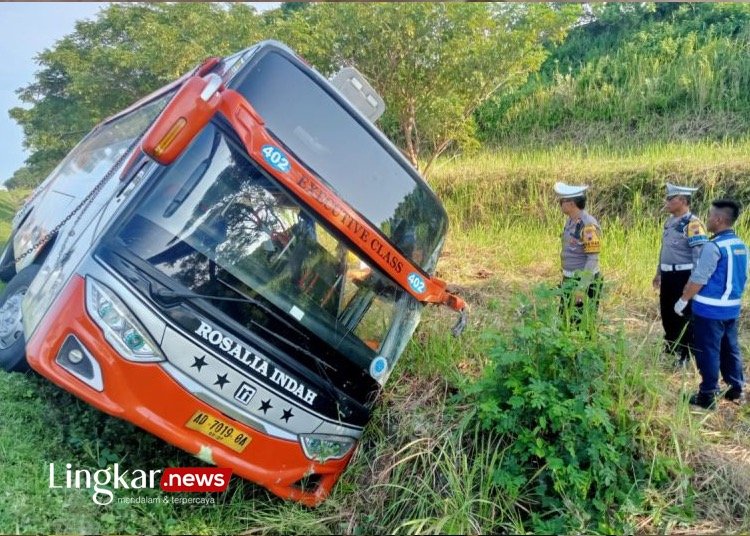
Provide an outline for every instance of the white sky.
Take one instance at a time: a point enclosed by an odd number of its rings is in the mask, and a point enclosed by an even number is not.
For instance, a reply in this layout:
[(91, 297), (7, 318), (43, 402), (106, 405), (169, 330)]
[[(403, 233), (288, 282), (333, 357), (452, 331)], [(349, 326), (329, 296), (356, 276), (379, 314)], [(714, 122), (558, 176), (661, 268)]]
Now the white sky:
[[(10, 178), (13, 172), (20, 167), (27, 156), (22, 146), (22, 130), (8, 115), (8, 110), (20, 104), (15, 95), (15, 90), (32, 82), (34, 73), (39, 69), (33, 58), (45, 48), (50, 48), (62, 37), (74, 31), (75, 20), (94, 18), (101, 8), (109, 4), (98, 2), (67, 2), (63, 3), (47, 2), (0, 2), (0, 84), (0, 183)], [(271, 9), (278, 6), (280, 2), (250, 2), (259, 10)]]

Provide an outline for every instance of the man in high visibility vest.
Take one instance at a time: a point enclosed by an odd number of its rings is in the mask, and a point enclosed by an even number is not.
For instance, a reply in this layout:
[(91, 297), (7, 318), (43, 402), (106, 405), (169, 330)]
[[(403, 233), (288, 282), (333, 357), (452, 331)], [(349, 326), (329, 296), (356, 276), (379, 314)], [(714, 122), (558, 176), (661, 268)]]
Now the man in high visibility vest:
[(736, 201), (729, 199), (713, 200), (706, 227), (713, 235), (705, 246), (679, 300), (675, 303), (674, 310), (680, 316), (692, 298), (692, 306), (695, 356), (697, 365), (702, 378), (698, 393), (691, 396), (690, 403), (708, 409), (714, 409), (720, 389), (719, 384), (719, 372), (729, 387), (724, 395), (726, 399), (740, 403), (744, 401), (744, 379), (742, 358), (737, 338), (741, 299), (747, 279), (748, 259), (748, 248), (732, 228), (739, 215), (740, 207)]

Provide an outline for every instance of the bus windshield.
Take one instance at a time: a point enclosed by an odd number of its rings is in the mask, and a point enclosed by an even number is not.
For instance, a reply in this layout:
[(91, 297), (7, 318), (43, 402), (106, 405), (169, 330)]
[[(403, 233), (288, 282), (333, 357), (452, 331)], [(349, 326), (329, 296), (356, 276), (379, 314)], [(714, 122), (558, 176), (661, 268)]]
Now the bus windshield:
[[(294, 200), (264, 171), (252, 161), (231, 135), (212, 122), (203, 130), (174, 164), (164, 170), (154, 186), (119, 230), (119, 243), (131, 252), (192, 291), (204, 295), (231, 292), (267, 302), (294, 323), (303, 327), (362, 370), (366, 370), (379, 354), (400, 307), (413, 307), (413, 298), (349, 249)], [(234, 318), (241, 324), (246, 324), (243, 318)]]
[(432, 272), (447, 224), (447, 217), (437, 198), (421, 180), (413, 169), (409, 169), (390, 153), (382, 143), (306, 72), (277, 51), (268, 51), (251, 64), (229, 85), (244, 96), (264, 120), (266, 128), (306, 166), (337, 192), (340, 197), (377, 227), (408, 258), (427, 272)]

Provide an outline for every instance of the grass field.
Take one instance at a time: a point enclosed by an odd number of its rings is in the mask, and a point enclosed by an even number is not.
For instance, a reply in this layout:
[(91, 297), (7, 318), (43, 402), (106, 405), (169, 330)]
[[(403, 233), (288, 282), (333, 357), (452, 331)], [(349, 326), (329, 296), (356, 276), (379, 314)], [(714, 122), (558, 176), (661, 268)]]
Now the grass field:
[[(0, 533), (66, 532), (267, 533), (450, 533), (527, 532), (528, 503), (498, 490), (495, 475), (504, 453), (503, 438), (481, 432), (473, 421), (476, 409), (466, 392), (488, 363), (492, 344), (485, 332), (507, 333), (519, 323), (518, 302), (538, 285), (555, 286), (559, 273), (559, 234), (563, 221), (550, 190), (555, 180), (592, 183), (591, 212), (600, 217), (605, 234), (602, 264), (607, 286), (601, 314), (605, 334), (624, 333), (626, 344), (611, 367), (610, 381), (616, 392), (611, 414), (625, 414), (637, 424), (632, 431), (643, 462), (653, 469), (632, 485), (641, 491), (637, 505), (611, 505), (625, 520), (620, 529), (629, 532), (704, 533), (750, 531), (750, 409), (723, 402), (715, 413), (692, 412), (681, 397), (695, 388), (699, 379), (694, 369), (675, 372), (660, 351), (661, 329), (657, 314), (657, 296), (650, 286), (658, 252), (661, 218), (659, 211), (665, 179), (703, 185), (696, 209), (703, 214), (709, 199), (729, 191), (750, 204), (745, 185), (750, 174), (750, 143), (659, 145), (613, 152), (588, 148), (485, 153), (440, 161), (429, 180), (449, 210), (452, 228), (437, 271), (471, 304), (470, 325), (459, 341), (446, 334), (454, 319), (448, 311), (430, 307), (385, 391), (352, 463), (327, 502), (314, 510), (283, 502), (254, 485), (234, 479), (227, 493), (213, 496), (217, 504), (202, 507), (167, 504), (96, 506), (84, 491), (48, 490), (48, 463), (95, 468), (118, 462), (131, 467), (159, 468), (202, 463), (141, 431), (92, 409), (38, 377), (0, 373)], [(18, 200), (0, 193), (0, 232), (7, 233), (8, 205)], [(606, 527), (592, 526), (583, 514), (575, 532), (609, 532)], [(745, 213), (737, 229), (750, 238), (750, 217)], [(742, 330), (743, 349), (748, 350), (747, 330)]]

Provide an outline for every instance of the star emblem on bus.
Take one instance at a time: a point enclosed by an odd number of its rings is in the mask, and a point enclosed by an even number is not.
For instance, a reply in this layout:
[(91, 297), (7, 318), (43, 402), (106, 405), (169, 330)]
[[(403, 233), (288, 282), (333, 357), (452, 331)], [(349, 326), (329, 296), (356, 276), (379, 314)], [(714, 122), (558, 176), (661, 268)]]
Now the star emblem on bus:
[(195, 367), (196, 369), (197, 367), (199, 374), (201, 371), (202, 367), (206, 366), (207, 364), (205, 361), (206, 357), (205, 355), (201, 357), (193, 356), (194, 362), (190, 367), (191, 368)]
[(220, 389), (222, 389), (225, 384), (229, 383), (231, 382), (227, 379), (227, 375), (226, 373), (223, 375), (218, 375), (217, 373), (217, 379), (214, 385), (219, 385)]
[(285, 421), (286, 422), (288, 422), (290, 418), (294, 416), (294, 415), (291, 410), (291, 408), (287, 409), (289, 410), (284, 410), (281, 419)]
[(261, 406), (260, 406), (259, 410), (266, 414), (268, 410), (273, 408), (273, 407), (270, 402), (270, 399), (266, 400), (262, 400)]

